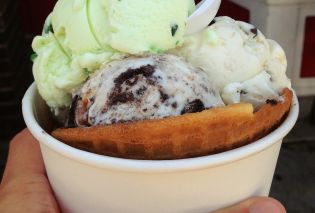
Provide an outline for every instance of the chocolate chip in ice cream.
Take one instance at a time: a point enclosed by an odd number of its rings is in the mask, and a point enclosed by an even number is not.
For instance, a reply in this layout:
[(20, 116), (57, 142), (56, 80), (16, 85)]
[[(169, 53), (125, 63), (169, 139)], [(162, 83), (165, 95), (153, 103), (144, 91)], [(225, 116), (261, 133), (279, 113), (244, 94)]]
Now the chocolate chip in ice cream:
[(137, 96), (138, 94), (139, 96), (144, 94), (144, 93), (147, 89), (147, 87), (143, 86), (136, 91)]
[[(155, 70), (154, 66), (149, 65), (145, 65), (134, 69), (130, 68), (126, 71), (122, 73), (114, 80), (115, 86), (109, 96), (108, 101), (108, 106), (111, 106), (124, 103), (133, 102), (136, 98), (132, 91), (131, 92), (129, 87), (131, 87), (137, 84), (139, 79), (140, 79), (140, 76), (144, 77), (148, 83), (152, 83), (152, 76)], [(142, 87), (136, 91), (136, 95), (141, 97), (144, 93), (146, 89), (144, 86)], [(123, 84), (124, 84), (128, 87), (123, 88)], [(165, 98), (165, 95), (162, 97)]]
[(250, 31), (254, 34), (254, 39), (258, 34), (258, 29), (255, 27), (256, 28), (252, 28)]
[(179, 27), (179, 25), (177, 24), (173, 24), (171, 27), (171, 33), (173, 37), (174, 37)]
[(109, 97), (109, 106), (111, 106), (116, 105), (120, 103), (125, 103), (130, 102), (134, 100), (134, 96), (133, 93), (129, 92), (120, 93), (116, 91), (114, 91)]
[(154, 66), (150, 65), (146, 65), (135, 69), (129, 69), (125, 72), (121, 73), (114, 81), (116, 85), (116, 86), (120, 86), (122, 84), (126, 81), (128, 80), (129, 81), (133, 78), (134, 78), (138, 75), (142, 75), (147, 78), (151, 76), (154, 72), (155, 70)]
[(72, 100), (72, 103), (69, 111), (68, 118), (66, 122), (66, 127), (71, 128), (76, 127), (77, 125), (75, 121), (75, 114), (77, 113), (75, 113), (79, 97), (78, 95), (75, 95)]
[(182, 114), (191, 113), (200, 112), (204, 110), (205, 108), (204, 104), (203, 103), (200, 99), (197, 99), (195, 100), (191, 102), (190, 102), (186, 105), (185, 106), (181, 113)]
[(164, 103), (168, 98), (169, 100), (169, 95), (160, 90), (159, 93), (160, 91), (160, 98), (162, 103)]

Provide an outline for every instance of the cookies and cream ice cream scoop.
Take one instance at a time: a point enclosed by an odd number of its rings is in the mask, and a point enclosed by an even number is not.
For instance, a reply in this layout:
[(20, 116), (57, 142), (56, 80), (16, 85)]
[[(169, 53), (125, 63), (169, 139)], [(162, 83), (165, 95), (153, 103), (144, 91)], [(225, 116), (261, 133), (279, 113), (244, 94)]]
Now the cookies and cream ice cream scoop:
[(172, 55), (152, 55), (144, 57), (133, 57), (112, 62), (108, 64), (92, 76), (74, 95), (73, 103), (70, 110), (70, 116), (68, 120), (68, 126), (93, 126), (149, 119), (155, 119), (203, 111), (203, 110), (224, 105), (218, 90), (212, 85), (207, 75), (204, 71), (189, 64), (179, 57)]

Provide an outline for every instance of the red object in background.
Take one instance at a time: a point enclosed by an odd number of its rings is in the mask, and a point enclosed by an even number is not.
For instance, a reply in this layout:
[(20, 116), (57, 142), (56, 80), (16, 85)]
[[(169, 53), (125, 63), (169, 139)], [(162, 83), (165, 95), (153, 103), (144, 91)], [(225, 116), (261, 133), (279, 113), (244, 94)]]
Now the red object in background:
[(26, 33), (35, 34), (41, 34), (44, 22), (49, 13), (51, 12), (57, 0), (22, 0), (20, 1), (19, 1), (21, 9), (21, 13), (22, 19), (23, 29)]
[(305, 28), (304, 47), (302, 59), (301, 73), (301, 77), (303, 78), (311, 77), (315, 77), (315, 17), (306, 17)]
[[(229, 0), (222, 0), (221, 3), (220, 9), (219, 10), (217, 16), (229, 16), (234, 19), (246, 22), (250, 22), (250, 11), (247, 9)], [(201, 1), (199, 0), (195, 0), (196, 3), (198, 3)]]
[(250, 11), (247, 9), (235, 3), (228, 0), (222, 0), (222, 2), (219, 10), (217, 16), (229, 16), (234, 19), (237, 20), (246, 22), (250, 22)]

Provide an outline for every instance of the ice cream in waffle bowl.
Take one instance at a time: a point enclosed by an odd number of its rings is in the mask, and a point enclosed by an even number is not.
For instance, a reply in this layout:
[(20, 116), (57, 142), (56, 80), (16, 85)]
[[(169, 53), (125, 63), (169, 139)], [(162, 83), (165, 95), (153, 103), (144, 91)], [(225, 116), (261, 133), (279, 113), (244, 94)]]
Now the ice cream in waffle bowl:
[[(268, 39), (253, 25), (234, 20), (228, 17), (218, 17), (213, 20), (210, 26), (198, 33), (186, 37), (183, 30), (186, 16), (181, 13), (166, 16), (160, 21), (161, 35), (159, 38), (147, 20), (137, 24), (136, 29), (130, 29), (123, 20), (129, 17), (120, 17), (121, 23), (116, 23), (117, 16), (105, 17), (108, 21), (107, 31), (103, 32), (101, 26), (92, 24), (99, 22), (99, 17), (91, 16), (88, 23), (83, 23), (90, 26), (92, 33), (78, 36), (74, 33), (85, 26), (69, 24), (66, 19), (60, 19), (60, 15), (69, 9), (69, 2), (59, 1), (51, 15), (47, 19), (42, 36), (35, 37), (33, 47), (36, 54), (33, 68), (35, 80), (40, 93), (62, 126), (51, 134), (56, 138), (74, 147), (95, 153), (123, 158), (142, 159), (175, 159), (201, 156), (224, 151), (247, 144), (266, 135), (280, 124), (290, 109), (292, 94), (290, 81), (285, 74), (287, 63), (284, 51), (277, 42)], [(110, 10), (130, 10), (119, 4), (108, 5)], [(82, 19), (80, 10), (69, 11)], [(83, 44), (77, 45), (72, 43), (80, 38), (84, 40)], [(163, 26), (167, 23), (172, 23), (172, 19), (175, 24), (169, 24), (167, 33)], [(190, 11), (191, 7), (186, 6), (183, 10)], [(95, 39), (93, 45), (87, 41)], [(119, 30), (110, 31), (111, 27)]]

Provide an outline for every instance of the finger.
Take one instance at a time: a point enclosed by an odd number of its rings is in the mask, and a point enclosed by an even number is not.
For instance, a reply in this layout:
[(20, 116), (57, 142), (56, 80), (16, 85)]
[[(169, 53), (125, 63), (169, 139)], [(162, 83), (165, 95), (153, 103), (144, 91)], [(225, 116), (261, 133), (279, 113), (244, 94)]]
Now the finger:
[(272, 198), (264, 197), (259, 197), (255, 198), (252, 198), (248, 200), (222, 210), (217, 211), (214, 213), (286, 213), (286, 211), (282, 204), (278, 201)]
[(11, 140), (7, 162), (3, 178), (3, 183), (7, 180), (18, 176), (25, 175), (44, 175), (45, 171), (43, 161), (38, 142), (36, 140), (27, 129), (25, 129), (19, 133)]

